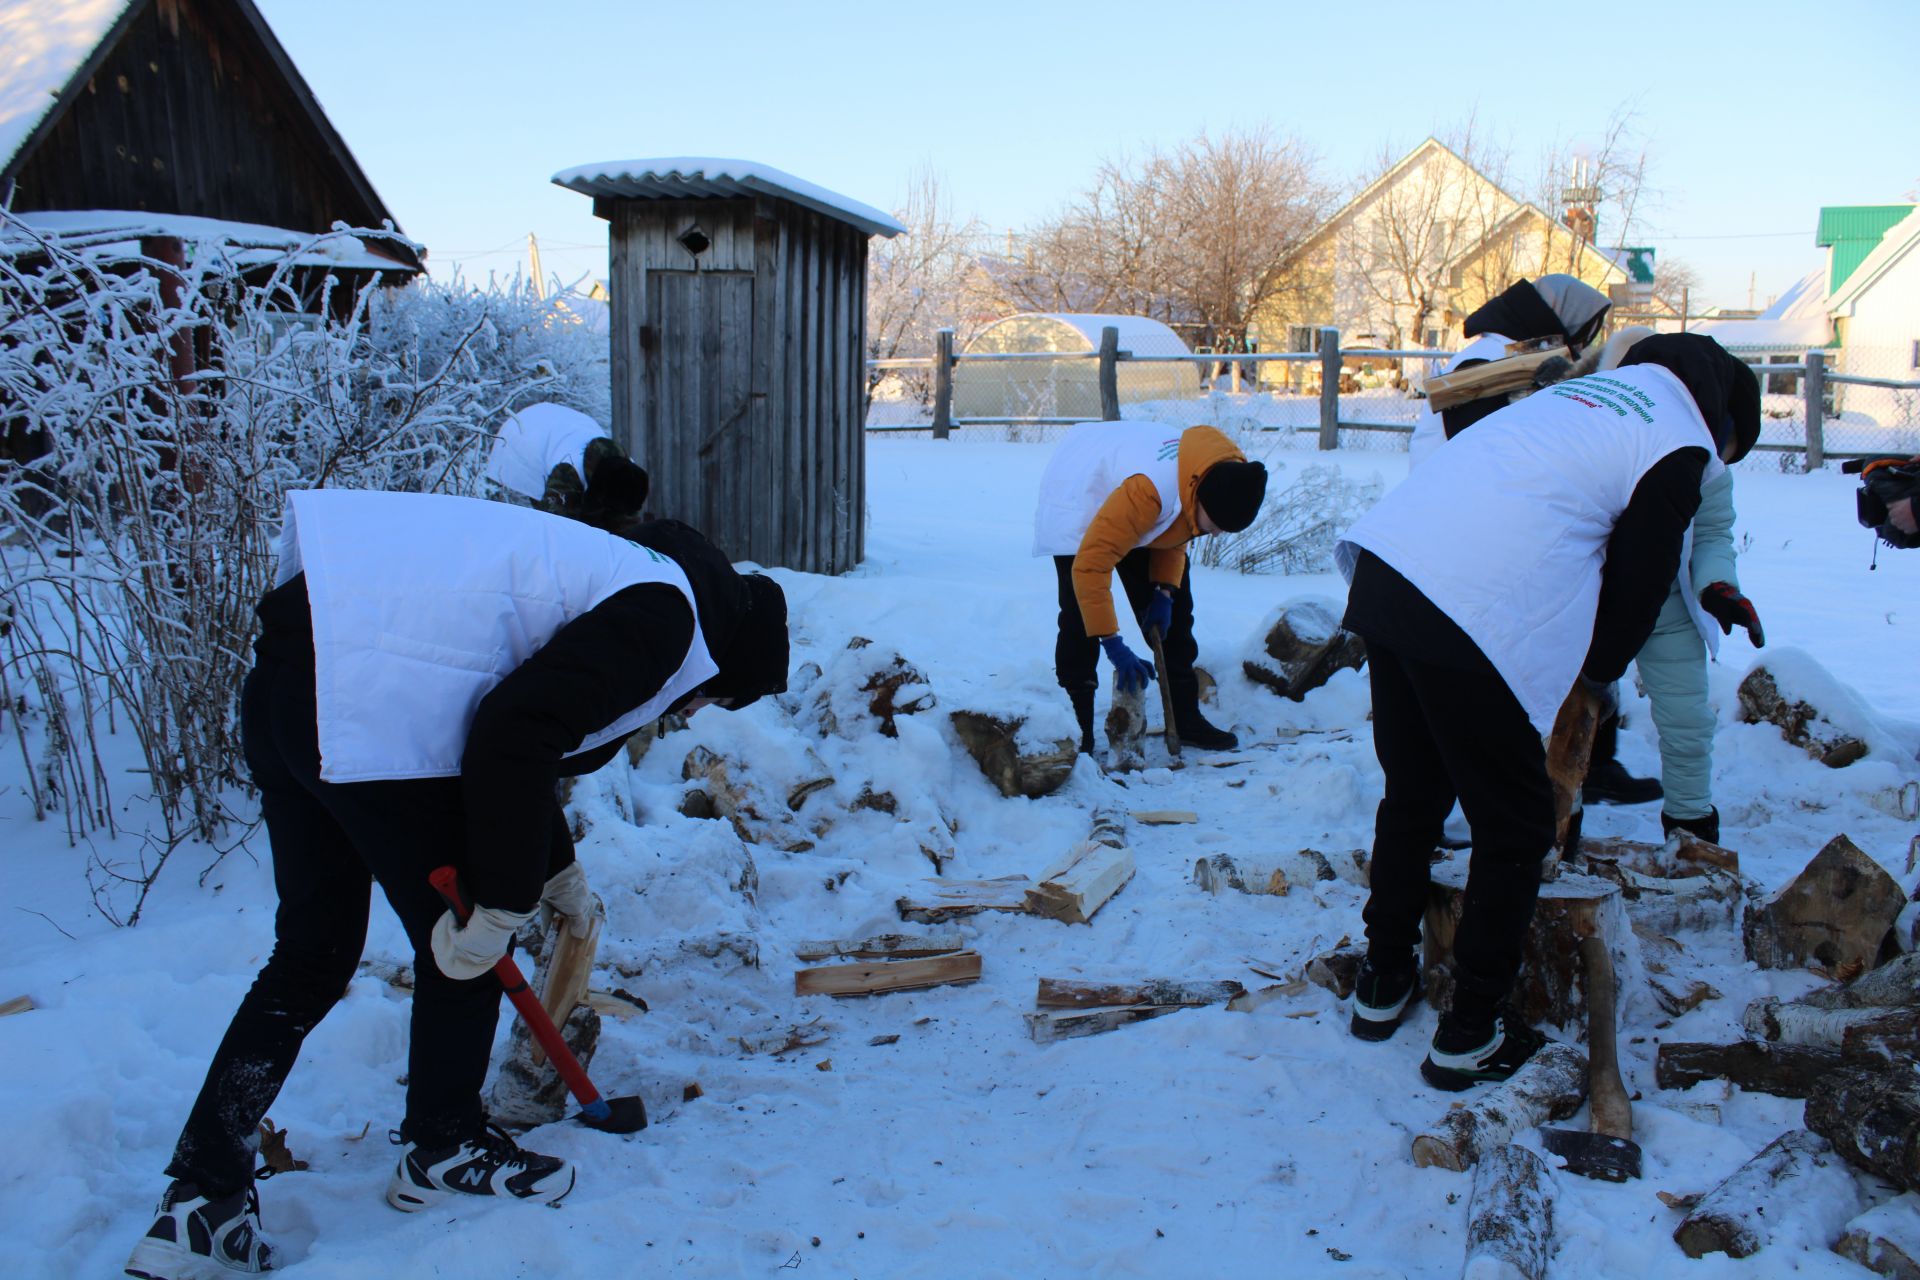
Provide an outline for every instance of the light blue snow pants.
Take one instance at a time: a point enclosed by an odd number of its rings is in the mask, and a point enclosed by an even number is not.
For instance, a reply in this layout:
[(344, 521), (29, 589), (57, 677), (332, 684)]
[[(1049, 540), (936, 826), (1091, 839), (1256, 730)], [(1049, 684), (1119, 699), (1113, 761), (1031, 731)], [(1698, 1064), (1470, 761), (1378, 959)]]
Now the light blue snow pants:
[(1676, 581), (1658, 616), (1654, 630), (1636, 660), (1650, 702), (1661, 754), (1665, 814), (1675, 818), (1704, 818), (1711, 810), (1711, 765), (1715, 719), (1708, 702), (1706, 648)]

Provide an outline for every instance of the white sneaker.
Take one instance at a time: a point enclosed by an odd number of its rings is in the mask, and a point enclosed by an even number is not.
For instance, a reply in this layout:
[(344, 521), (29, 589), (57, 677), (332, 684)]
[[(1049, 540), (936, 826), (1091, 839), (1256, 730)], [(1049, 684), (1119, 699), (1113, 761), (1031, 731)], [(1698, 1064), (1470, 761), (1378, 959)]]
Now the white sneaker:
[(159, 1206), (155, 1223), (131, 1253), (124, 1273), (139, 1280), (230, 1280), (234, 1275), (263, 1273), (271, 1269), (272, 1250), (261, 1234), (257, 1194), (251, 1185), (218, 1201), (210, 1201), (192, 1184), (176, 1180), (169, 1186)]
[(410, 1213), (438, 1204), (451, 1194), (526, 1199), (554, 1206), (573, 1189), (576, 1174), (572, 1165), (562, 1158), (530, 1152), (519, 1147), (503, 1128), (489, 1123), (479, 1134), (457, 1144), (429, 1149), (408, 1143), (390, 1182), (386, 1200), (395, 1208)]

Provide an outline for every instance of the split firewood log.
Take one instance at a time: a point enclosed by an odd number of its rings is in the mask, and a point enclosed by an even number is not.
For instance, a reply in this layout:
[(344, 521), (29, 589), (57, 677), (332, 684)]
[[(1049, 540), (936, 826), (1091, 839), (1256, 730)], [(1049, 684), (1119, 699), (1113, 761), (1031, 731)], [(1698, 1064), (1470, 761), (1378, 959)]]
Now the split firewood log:
[(1132, 981), (1092, 981), (1041, 977), (1038, 981), (1035, 1003), (1040, 1008), (1090, 1008), (1110, 1006), (1157, 1005), (1198, 1006), (1225, 1002), (1246, 992), (1242, 983), (1233, 980), (1185, 981), (1166, 979), (1148, 979)]
[(1920, 1280), (1920, 1197), (1910, 1193), (1877, 1206), (1851, 1221), (1842, 1237), (1832, 1246), (1835, 1252), (1890, 1280)]
[(1920, 1081), (1911, 1070), (1881, 1071), (1851, 1066), (1831, 1073), (1817, 1081), (1806, 1102), (1805, 1121), (1808, 1128), (1832, 1142), (1835, 1150), (1849, 1162), (1905, 1190), (1920, 1190)]
[(1550, 1120), (1565, 1119), (1577, 1111), (1587, 1095), (1587, 1056), (1569, 1044), (1549, 1043), (1508, 1080), (1453, 1108), (1435, 1125), (1414, 1139), (1411, 1149), (1416, 1166), (1463, 1171), (1477, 1163), (1488, 1152), (1511, 1141), (1516, 1135)]
[(1466, 1260), (1461, 1280), (1543, 1280), (1551, 1254), (1555, 1183), (1546, 1162), (1528, 1148), (1509, 1143), (1493, 1148), (1475, 1165), (1467, 1231)]
[(1853, 1178), (1826, 1139), (1805, 1129), (1785, 1132), (1701, 1199), (1674, 1230), (1674, 1239), (1692, 1259), (1712, 1252), (1723, 1252), (1734, 1258), (1745, 1258), (1761, 1250), (1775, 1226), (1801, 1208), (1831, 1214), (1837, 1210), (1847, 1217), (1858, 1211), (1859, 1195)]
[(1797, 968), (1817, 964), (1834, 974), (1862, 973), (1873, 966), (1887, 936), (1906, 901), (1898, 883), (1874, 860), (1841, 834), (1824, 846), (1794, 879), (1771, 896), (1748, 909), (1742, 929), (1748, 957), (1763, 968)]

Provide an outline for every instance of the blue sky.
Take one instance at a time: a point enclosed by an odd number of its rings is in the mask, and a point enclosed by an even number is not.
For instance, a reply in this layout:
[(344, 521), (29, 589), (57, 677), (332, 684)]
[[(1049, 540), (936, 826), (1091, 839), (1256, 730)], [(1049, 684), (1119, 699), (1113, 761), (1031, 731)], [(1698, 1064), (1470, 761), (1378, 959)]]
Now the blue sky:
[(1001, 3), (893, 6), (754, 1), (593, 3), (583, 0), (258, 0), (259, 5), (404, 228), (429, 245), (437, 272), (509, 273), (524, 261), (525, 233), (538, 232), (549, 272), (605, 274), (605, 230), (585, 198), (549, 185), (554, 170), (591, 161), (685, 154), (753, 158), (883, 208), (896, 204), (916, 168), (936, 171), (957, 211), (1015, 230), (1054, 210), (1083, 186), (1101, 156), (1263, 122), (1316, 148), (1328, 179), (1351, 183), (1390, 145), (1402, 150), (1473, 115), (1527, 176), (1552, 144), (1596, 142), (1615, 108), (1631, 105), (1651, 151), (1656, 200), (1644, 209), (1635, 238), (1700, 269), (1709, 301), (1744, 306), (1752, 276), (1759, 304), (1822, 260), (1811, 238), (1821, 204), (1902, 202), (1920, 185), (1920, 3), (1639, 3), (1515, 6), (1382, 3), (1358, 6)]

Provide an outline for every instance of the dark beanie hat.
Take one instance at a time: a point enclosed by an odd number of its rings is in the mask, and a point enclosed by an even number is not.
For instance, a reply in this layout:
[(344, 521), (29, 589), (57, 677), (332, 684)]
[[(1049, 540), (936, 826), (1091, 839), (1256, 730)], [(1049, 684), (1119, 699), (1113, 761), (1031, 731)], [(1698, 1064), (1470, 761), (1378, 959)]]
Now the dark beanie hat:
[(594, 467), (585, 489), (581, 507), (585, 512), (611, 518), (637, 516), (643, 508), (650, 489), (650, 479), (646, 470), (626, 457), (617, 455), (601, 458)]
[(1226, 461), (1215, 465), (1202, 476), (1197, 489), (1198, 500), (1214, 524), (1226, 532), (1239, 532), (1251, 525), (1257, 516), (1266, 491), (1267, 471), (1262, 462)]
[(787, 687), (789, 648), (786, 599), (779, 584), (763, 574), (742, 575), (747, 588), (748, 605), (724, 651), (713, 655), (720, 670), (701, 687), (705, 696), (730, 699), (732, 710), (739, 710), (767, 694), (783, 692)]
[[(1635, 343), (1620, 364), (1622, 368), (1638, 364), (1657, 364), (1673, 373), (1685, 386), (1713, 435), (1717, 450), (1732, 463), (1744, 458), (1756, 443), (1760, 428), (1759, 384), (1753, 368), (1732, 355), (1714, 339), (1702, 334), (1657, 334)], [(1727, 446), (1729, 439), (1734, 443), (1729, 456)]]

